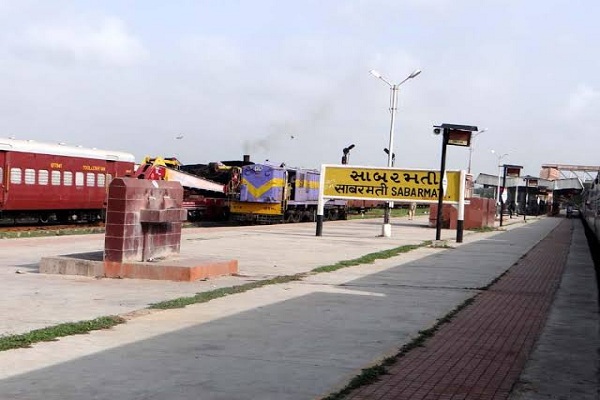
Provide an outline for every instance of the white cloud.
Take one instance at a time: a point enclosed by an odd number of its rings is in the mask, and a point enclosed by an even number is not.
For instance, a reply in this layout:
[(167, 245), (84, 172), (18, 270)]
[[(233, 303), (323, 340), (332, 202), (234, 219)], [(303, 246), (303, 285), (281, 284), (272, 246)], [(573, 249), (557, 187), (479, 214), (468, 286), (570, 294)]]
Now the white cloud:
[(570, 94), (567, 107), (565, 111), (565, 117), (569, 119), (574, 118), (579, 118), (587, 114), (593, 108), (597, 108), (594, 103), (598, 102), (600, 98), (600, 92), (589, 86), (584, 84), (579, 84), (575, 91)]
[(242, 51), (238, 44), (225, 36), (209, 35), (204, 36), (197, 35), (183, 38), (179, 44), (179, 48), (183, 57), (188, 59), (192, 63), (201, 65), (209, 70), (214, 67), (217, 70), (223, 69), (238, 68), (242, 66)]
[[(352, 0), (344, 2), (303, 2), (301, 6), (287, 2), (254, 2), (252, 6), (240, 6), (234, 2), (189, 2), (167, 7), (160, 2), (93, 2), (27, 0), (0, 2), (0, 87), (6, 95), (0, 102), (0, 112), (6, 133), (37, 140), (65, 141), (99, 147), (98, 139), (115, 149), (135, 151), (139, 157), (148, 154), (176, 155), (187, 163), (237, 158), (246, 149), (255, 160), (267, 159), (310, 167), (340, 159), (343, 148), (353, 143), (352, 163), (385, 165), (390, 125), (389, 88), (367, 72), (375, 68), (391, 81), (399, 82), (417, 67), (423, 69), (423, 75), (402, 85), (396, 122), (394, 149), (398, 165), (421, 168), (439, 167), (440, 139), (430, 134), (433, 123), (462, 123), (489, 127), (489, 132), (478, 137), (473, 160), (473, 171), (496, 172), (497, 161), (489, 149), (510, 153), (510, 162), (526, 165), (527, 173), (537, 174), (540, 163), (555, 160), (556, 145), (567, 132), (580, 143), (593, 142), (600, 118), (597, 114), (600, 84), (593, 71), (599, 56), (587, 49), (599, 26), (576, 10), (551, 3), (541, 19), (539, 7), (514, 0), (414, 0)], [(573, 164), (595, 158), (591, 147), (561, 146), (560, 162)], [(467, 167), (468, 149), (449, 149), (448, 168)], [(148, 55), (145, 46), (152, 51), (152, 62), (139, 63)], [(172, 137), (183, 132), (186, 139), (175, 142)]]
[(108, 65), (123, 66), (131, 65), (143, 59), (146, 55), (146, 51), (138, 39), (128, 32), (126, 25), (122, 20), (114, 17), (106, 17), (98, 23), (89, 25), (81, 23), (69, 25), (49, 25), (29, 27), (21, 38), (17, 40), (17, 48), (29, 56), (36, 58), (40, 57), (57, 61), (96, 62)]

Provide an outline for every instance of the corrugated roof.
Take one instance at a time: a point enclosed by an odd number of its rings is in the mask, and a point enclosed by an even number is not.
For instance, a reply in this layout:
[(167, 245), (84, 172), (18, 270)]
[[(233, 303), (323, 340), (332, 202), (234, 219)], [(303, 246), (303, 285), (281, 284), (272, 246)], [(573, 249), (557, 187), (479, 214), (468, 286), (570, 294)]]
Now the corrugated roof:
[(554, 181), (554, 185), (553, 190), (559, 190), (572, 189), (581, 190), (585, 187), (584, 186), (582, 182), (579, 178), (569, 178), (565, 179), (559, 179)]
[[(498, 175), (493, 175), (482, 173), (480, 173), (474, 183), (482, 185), (497, 187), (499, 178)], [(521, 177), (506, 177), (506, 187), (514, 187), (518, 186), (522, 187), (525, 186), (525, 180)], [(543, 188), (553, 188), (553, 182), (545, 179), (539, 178), (535, 178), (538, 179), (538, 187)], [(500, 186), (502, 186), (502, 176), (500, 176)]]

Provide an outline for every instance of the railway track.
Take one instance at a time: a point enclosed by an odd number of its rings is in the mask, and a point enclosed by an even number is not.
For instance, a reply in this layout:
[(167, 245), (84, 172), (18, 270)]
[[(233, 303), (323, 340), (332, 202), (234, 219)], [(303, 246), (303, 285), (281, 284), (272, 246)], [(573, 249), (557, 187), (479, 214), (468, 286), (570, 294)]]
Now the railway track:
[[(0, 225), (0, 239), (9, 238), (27, 237), (54, 236), (83, 234), (104, 233), (105, 226), (104, 222), (98, 222), (96, 223), (64, 224), (40, 225), (35, 225), (31, 224), (27, 225)], [(200, 221), (190, 222), (188, 221), (183, 223), (183, 228), (216, 227), (229, 227), (233, 228), (241, 226), (253, 225), (249, 223), (243, 223), (232, 221)]]
[[(43, 225), (10, 225), (0, 226), (0, 239), (5, 238), (34, 237), (47, 236), (54, 236), (80, 234), (104, 233), (105, 224), (102, 222), (99, 223)], [(210, 222), (185, 222), (183, 225), (184, 228), (193, 227), (220, 227), (227, 226), (232, 227), (239, 226), (239, 224), (223, 222), (222, 223)]]
[(75, 234), (94, 233), (100, 233), (104, 231), (104, 223), (95, 223), (91, 224), (72, 224), (50, 225), (24, 225), (0, 226), (0, 238), (23, 237), (48, 236), (57, 235)]

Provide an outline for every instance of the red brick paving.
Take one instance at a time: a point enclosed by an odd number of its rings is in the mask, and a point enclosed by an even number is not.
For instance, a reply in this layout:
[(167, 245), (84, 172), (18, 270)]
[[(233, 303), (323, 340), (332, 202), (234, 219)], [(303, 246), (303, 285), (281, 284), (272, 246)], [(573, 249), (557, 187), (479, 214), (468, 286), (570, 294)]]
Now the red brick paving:
[(420, 348), (414, 349), (388, 368), (389, 374), (372, 384), (355, 389), (345, 398), (351, 400), (493, 400), (507, 399), (513, 385), (519, 377), (535, 342), (541, 333), (551, 304), (563, 272), (571, 240), (571, 222), (565, 220), (516, 264), (510, 268), (509, 272), (486, 291), (479, 294), (471, 305), (459, 312), (451, 322), (444, 325)]

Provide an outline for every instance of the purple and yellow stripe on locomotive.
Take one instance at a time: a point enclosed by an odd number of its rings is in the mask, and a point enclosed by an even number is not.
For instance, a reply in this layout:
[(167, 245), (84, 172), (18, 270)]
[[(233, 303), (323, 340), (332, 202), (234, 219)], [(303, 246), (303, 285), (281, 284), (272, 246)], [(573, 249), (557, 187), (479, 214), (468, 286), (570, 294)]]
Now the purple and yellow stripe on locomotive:
[(302, 202), (313, 201), (318, 201), (319, 183), (320, 174), (316, 171), (298, 170), (292, 183), (295, 187), (290, 196), (290, 201)]
[(255, 164), (243, 167), (241, 184), (240, 197), (240, 202), (275, 203), (280, 203), (285, 199), (286, 179), (286, 170), (267, 165)]

